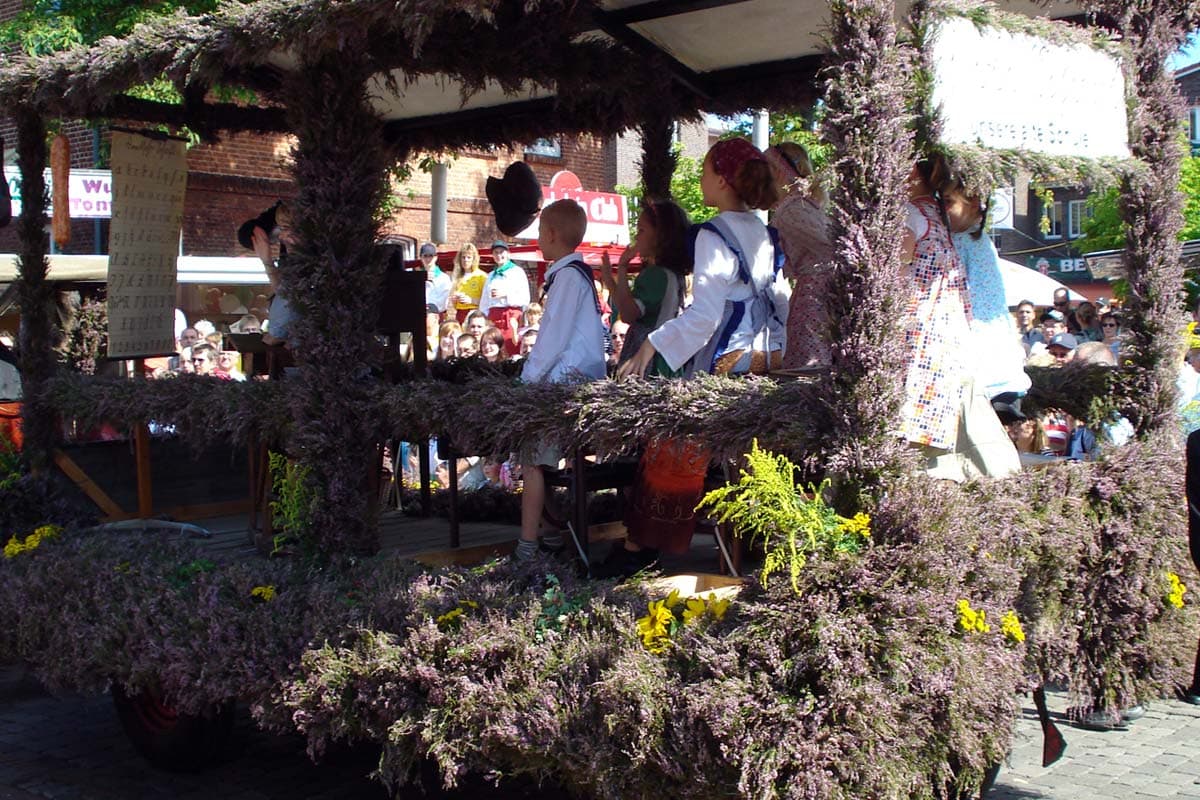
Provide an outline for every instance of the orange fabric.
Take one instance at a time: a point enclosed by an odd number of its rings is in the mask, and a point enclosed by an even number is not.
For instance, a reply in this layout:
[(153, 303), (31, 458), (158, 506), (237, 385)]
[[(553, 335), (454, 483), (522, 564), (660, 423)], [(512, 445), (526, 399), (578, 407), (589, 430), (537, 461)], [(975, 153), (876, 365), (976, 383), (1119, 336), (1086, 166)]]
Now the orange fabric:
[(0, 431), (6, 439), (12, 442), (18, 452), (23, 448), (23, 435), (21, 425), (21, 403), (17, 402), (0, 403)]
[(655, 439), (648, 444), (639, 463), (637, 478), (632, 490), (630, 508), (625, 520), (629, 538), (640, 546), (675, 554), (688, 552), (696, 521), (695, 508), (703, 495), (705, 477), (711, 457), (711, 451), (697, 442), (686, 439)]

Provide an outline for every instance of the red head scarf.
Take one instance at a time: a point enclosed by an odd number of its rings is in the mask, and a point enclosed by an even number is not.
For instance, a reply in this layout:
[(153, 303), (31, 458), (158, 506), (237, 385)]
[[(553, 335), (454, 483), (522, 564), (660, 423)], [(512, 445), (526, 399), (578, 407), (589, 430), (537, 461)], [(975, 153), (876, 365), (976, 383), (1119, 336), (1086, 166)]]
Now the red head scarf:
[(743, 164), (752, 161), (765, 161), (762, 153), (746, 139), (741, 137), (718, 141), (710, 150), (708, 156), (711, 160), (716, 173), (732, 184)]

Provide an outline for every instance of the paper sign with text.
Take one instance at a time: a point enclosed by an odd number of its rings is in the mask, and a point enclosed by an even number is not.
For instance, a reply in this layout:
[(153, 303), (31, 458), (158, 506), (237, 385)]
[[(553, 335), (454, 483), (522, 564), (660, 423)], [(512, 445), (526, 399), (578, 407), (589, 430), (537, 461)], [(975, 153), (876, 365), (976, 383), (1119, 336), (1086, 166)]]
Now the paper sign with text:
[(1054, 43), (1040, 37), (989, 27), (978, 27), (970, 20), (954, 17), (941, 24), (931, 51), (934, 75), (933, 106), (940, 109), (943, 125), (941, 139), (944, 143), (980, 146), (995, 149), (1015, 149), (1058, 156), (1130, 158), (1125, 84), (1119, 60), (1087, 45)]
[(111, 157), (113, 206), (110, 232), (108, 280), (109, 357), (126, 359), (175, 353), (174, 326), (177, 262), (187, 180), (186, 147), (183, 141), (154, 139), (136, 134), (113, 132)]

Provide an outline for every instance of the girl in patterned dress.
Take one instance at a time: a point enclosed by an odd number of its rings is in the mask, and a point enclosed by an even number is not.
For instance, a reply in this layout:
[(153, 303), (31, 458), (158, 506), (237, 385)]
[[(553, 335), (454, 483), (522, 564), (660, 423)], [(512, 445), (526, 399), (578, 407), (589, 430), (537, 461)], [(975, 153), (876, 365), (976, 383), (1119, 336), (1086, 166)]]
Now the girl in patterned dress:
[(945, 168), (942, 162), (924, 162), (915, 168), (911, 177), (904, 249), (912, 257), (909, 269), (913, 290), (905, 317), (905, 398), (901, 414), (901, 433), (907, 441), (924, 448), (931, 459), (955, 451), (966, 376), (964, 348), (970, 337), (970, 305), (965, 271), (953, 244), (934, 186), (945, 185)]
[(794, 282), (787, 319), (786, 347), (781, 364), (786, 370), (830, 365), (830, 325), (825, 303), (833, 273), (832, 247), (829, 235), (829, 220), (824, 210), (825, 192), (815, 178), (812, 163), (803, 147), (793, 142), (784, 142), (767, 149), (764, 154), (784, 195), (772, 212), (771, 224), (778, 229), (787, 261), (784, 273)]

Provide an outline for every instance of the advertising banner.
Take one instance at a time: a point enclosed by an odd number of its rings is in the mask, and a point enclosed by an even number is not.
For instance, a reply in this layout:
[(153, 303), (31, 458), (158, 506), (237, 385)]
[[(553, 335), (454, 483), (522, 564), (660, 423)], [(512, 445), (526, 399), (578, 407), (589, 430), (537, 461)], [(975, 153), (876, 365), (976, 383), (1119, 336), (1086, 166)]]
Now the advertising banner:
[[(110, 170), (72, 169), (69, 182), (70, 217), (74, 219), (110, 219), (112, 202), (111, 175)], [(21, 212), (22, 205), (21, 194), (21, 181), (19, 168), (14, 166), (4, 167), (4, 176), (9, 185), (12, 215), (15, 219)], [(44, 178), (50, 199), (52, 197), (52, 180), (51, 173), (48, 168), (44, 173)], [(48, 201), (47, 212), (52, 212), (52, 206)]]
[[(621, 194), (585, 191), (578, 177), (570, 171), (560, 171), (553, 176), (550, 186), (542, 186), (543, 206), (561, 199), (572, 199), (587, 212), (588, 224), (583, 243), (628, 245), (630, 241), (626, 198)], [(538, 222), (536, 219), (530, 226), (516, 235), (517, 239), (536, 239), (538, 235)]]

